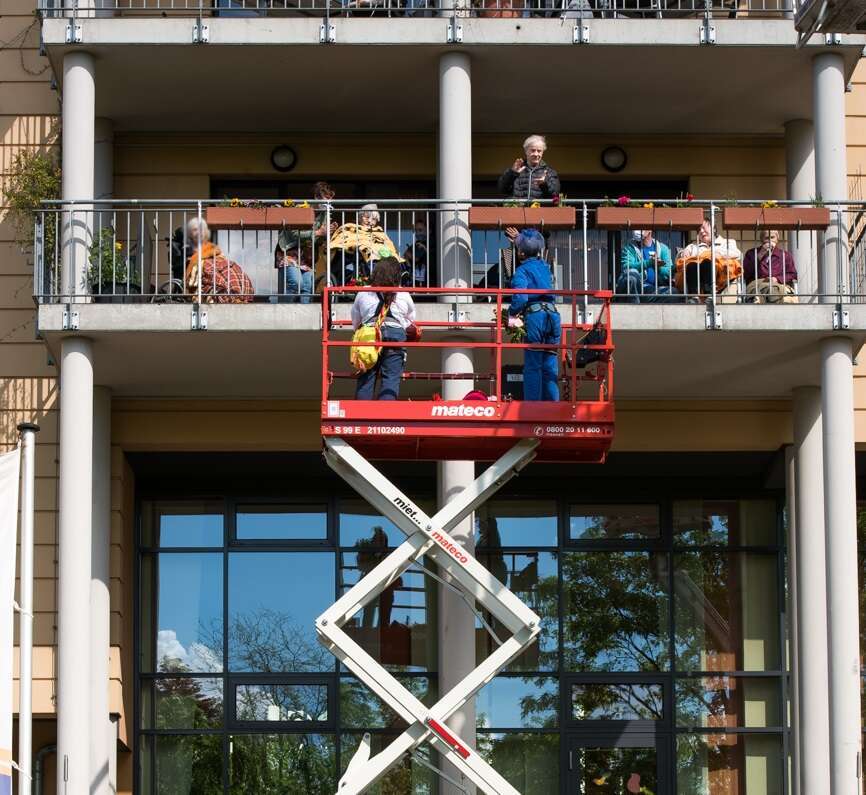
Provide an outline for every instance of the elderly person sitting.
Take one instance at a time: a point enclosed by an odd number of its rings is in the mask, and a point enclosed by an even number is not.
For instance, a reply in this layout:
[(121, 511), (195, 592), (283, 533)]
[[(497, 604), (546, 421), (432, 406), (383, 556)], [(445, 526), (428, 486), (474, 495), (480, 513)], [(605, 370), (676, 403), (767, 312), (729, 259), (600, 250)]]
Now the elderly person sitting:
[(206, 221), (200, 218), (192, 218), (187, 225), (187, 237), (192, 253), (188, 261), (185, 276), (185, 283), (188, 293), (195, 295), (201, 292), (202, 301), (208, 303), (248, 303), (253, 301), (254, 291), (253, 284), (238, 264), (228, 259), (217, 245), (212, 243), (210, 231)]
[(712, 294), (714, 284), (717, 295), (732, 295), (735, 301), (738, 290), (738, 280), (742, 273), (741, 253), (733, 240), (718, 236), (713, 240), (711, 223), (706, 219), (698, 230), (696, 241), (681, 249), (676, 260), (675, 287), (689, 296), (689, 302), (698, 302), (701, 298)]
[(404, 262), (397, 252), (395, 245), (380, 225), (381, 220), (377, 205), (367, 204), (360, 208), (357, 223), (344, 223), (335, 230), (331, 237), (329, 245), (333, 256), (337, 254), (332, 263), (332, 279), (335, 284), (369, 278), (376, 261), (392, 256), (400, 263)]
[(546, 139), (540, 135), (530, 135), (523, 143), (524, 157), (516, 159), (510, 168), (506, 170), (498, 180), (498, 187), (501, 193), (509, 198), (529, 201), (549, 199), (560, 193), (560, 181), (557, 172), (542, 159), (547, 148)]
[(748, 250), (745, 255), (743, 267), (746, 284), (747, 301), (759, 303), (797, 303), (796, 286), (798, 277), (794, 257), (779, 244), (779, 232), (775, 230), (766, 230), (762, 236), (762, 245)]
[(620, 273), (614, 290), (620, 300), (629, 303), (657, 303), (674, 301), (679, 292), (673, 287), (673, 266), (670, 249), (667, 245), (655, 239), (652, 230), (635, 230), (632, 234), (632, 240), (627, 244), (623, 245), (620, 258)]

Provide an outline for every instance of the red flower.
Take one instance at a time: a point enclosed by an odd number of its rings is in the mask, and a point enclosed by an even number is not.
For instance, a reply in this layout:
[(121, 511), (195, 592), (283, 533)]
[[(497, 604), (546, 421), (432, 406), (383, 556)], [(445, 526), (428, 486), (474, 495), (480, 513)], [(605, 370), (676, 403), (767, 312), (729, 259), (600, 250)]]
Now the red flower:
[(616, 202), (618, 206), (625, 207), (629, 206), (631, 202), (630, 196), (623, 195), (618, 198)]
[(561, 199), (560, 194), (556, 193), (558, 194), (553, 194), (552, 199), (552, 205), (555, 206), (559, 206)]
[(687, 202), (691, 202), (695, 199), (694, 195), (690, 193), (687, 193), (685, 198)]

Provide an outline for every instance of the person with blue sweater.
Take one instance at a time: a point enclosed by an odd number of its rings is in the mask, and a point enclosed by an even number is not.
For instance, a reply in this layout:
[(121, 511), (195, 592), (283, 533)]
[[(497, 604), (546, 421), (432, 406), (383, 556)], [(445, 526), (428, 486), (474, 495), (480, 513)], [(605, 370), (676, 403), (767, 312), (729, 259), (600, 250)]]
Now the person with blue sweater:
[(669, 247), (654, 238), (652, 230), (634, 230), (631, 241), (623, 245), (620, 258), (620, 273), (615, 286), (615, 292), (621, 301), (631, 303), (658, 303), (675, 301), (679, 291), (673, 286), (673, 264)]
[[(561, 321), (551, 293), (512, 294), (509, 309), (509, 326), (524, 326), (526, 333), (526, 342), (531, 345), (559, 345), (561, 337)], [(511, 289), (552, 290), (553, 286), (550, 266), (540, 256), (544, 248), (544, 238), (537, 230), (530, 229), (520, 232), (515, 241), (518, 264), (511, 282)], [(531, 401), (559, 401), (558, 368), (558, 350), (528, 348), (524, 354), (523, 383), (523, 399)]]

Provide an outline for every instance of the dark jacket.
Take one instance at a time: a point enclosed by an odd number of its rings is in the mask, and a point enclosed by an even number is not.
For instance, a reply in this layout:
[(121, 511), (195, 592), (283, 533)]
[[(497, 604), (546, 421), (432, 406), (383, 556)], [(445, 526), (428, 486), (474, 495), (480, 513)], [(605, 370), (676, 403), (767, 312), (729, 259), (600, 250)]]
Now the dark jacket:
[(527, 166), (519, 174), (510, 168), (506, 170), (498, 180), (498, 190), (507, 197), (522, 200), (532, 200), (549, 199), (560, 192), (560, 181), (557, 172), (543, 161), (534, 169)]
[(744, 277), (747, 284), (757, 279), (774, 277), (780, 282), (789, 284), (798, 280), (795, 262), (791, 253), (777, 245), (769, 254), (763, 247), (747, 249), (743, 263)]
[[(511, 284), (511, 289), (530, 289), (535, 290), (552, 289), (553, 284), (550, 266), (547, 262), (536, 257), (523, 260), (516, 269)], [(553, 295), (536, 293), (538, 294), (518, 294), (510, 296), (509, 314), (515, 316), (523, 312), (529, 304), (544, 302), (553, 303), (554, 299)]]

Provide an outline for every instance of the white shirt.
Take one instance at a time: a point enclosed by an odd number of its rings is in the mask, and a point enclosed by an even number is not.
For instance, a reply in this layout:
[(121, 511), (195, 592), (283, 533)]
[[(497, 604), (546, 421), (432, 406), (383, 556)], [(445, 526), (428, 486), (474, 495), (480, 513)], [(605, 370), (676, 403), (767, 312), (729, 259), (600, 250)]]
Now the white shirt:
[[(378, 293), (370, 291), (357, 294), (351, 310), (351, 317), (353, 330), (364, 324), (371, 323), (375, 321), (381, 298)], [(389, 310), (390, 317), (404, 329), (415, 323), (415, 306), (412, 298), (407, 292), (397, 292), (392, 300)]]

